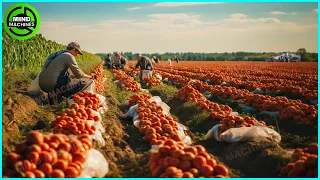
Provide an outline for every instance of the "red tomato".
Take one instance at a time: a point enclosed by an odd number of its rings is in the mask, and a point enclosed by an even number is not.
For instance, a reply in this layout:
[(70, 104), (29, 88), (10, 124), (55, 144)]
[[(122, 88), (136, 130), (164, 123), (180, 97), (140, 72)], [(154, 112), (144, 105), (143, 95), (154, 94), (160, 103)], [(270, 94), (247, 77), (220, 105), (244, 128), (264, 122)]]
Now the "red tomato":
[(188, 171), (192, 173), (194, 177), (198, 177), (200, 174), (198, 169), (194, 168), (193, 168)]
[(54, 142), (50, 142), (49, 145), (49, 147), (53, 149), (57, 149), (58, 147), (58, 143)]
[(47, 135), (42, 136), (44, 137), (44, 142), (48, 144), (49, 142), (50, 144), (51, 137)]
[(164, 145), (166, 145), (170, 147), (172, 147), (176, 145), (176, 142), (174, 140), (170, 139), (169, 139), (165, 141)]
[(47, 175), (51, 175), (52, 171), (52, 167), (50, 163), (44, 163), (42, 164), (37, 168)]
[(80, 173), (82, 170), (82, 163), (78, 161), (73, 162), (69, 163), (69, 167), (73, 167), (76, 168)]
[(194, 146), (197, 150), (199, 154), (202, 153), (206, 152), (206, 149), (201, 145), (198, 145)]
[(80, 150), (82, 146), (82, 142), (80, 140), (76, 139), (72, 139), (70, 145), (71, 145), (71, 149), (70, 152), (75, 152), (79, 150), (79, 148)]
[(214, 176), (214, 178), (225, 178), (225, 176), (221, 175), (218, 175)]
[(32, 169), (31, 165), (32, 166), (31, 162), (27, 160), (23, 160), (25, 161), (17, 161), (14, 165), (15, 169), (18, 173), (30, 171)]
[(184, 172), (183, 174), (183, 178), (194, 178), (193, 174), (190, 172)]
[(65, 175), (63, 171), (59, 169), (54, 169), (51, 174), (51, 177), (54, 178), (65, 178)]
[(177, 167), (179, 165), (180, 161), (178, 158), (171, 157), (169, 160), (168, 166), (172, 166)]
[(66, 168), (64, 172), (65, 173), (65, 177), (68, 178), (75, 178), (79, 176), (80, 175), (79, 171), (74, 167), (70, 166)]
[(86, 154), (82, 152), (77, 151), (77, 153), (76, 151), (73, 155), (73, 161), (79, 161), (83, 163), (86, 159)]
[(225, 176), (225, 177), (228, 176), (228, 170), (225, 166), (221, 165), (216, 165), (214, 168), (214, 170), (215, 174)]
[(202, 152), (197, 155), (202, 156), (207, 160), (211, 158), (210, 155), (204, 152)]
[(35, 152), (40, 153), (42, 149), (41, 150), (41, 146), (37, 145), (33, 145), (29, 147), (28, 152)]
[(28, 171), (24, 173), (24, 177), (29, 178), (36, 178), (35, 174), (33, 172), (29, 171)]
[(184, 171), (185, 171), (189, 170), (192, 166), (191, 162), (189, 161), (181, 161), (179, 165), (178, 164), (178, 168)]
[(53, 164), (58, 161), (57, 151), (53, 150), (55, 149), (49, 148), (48, 152), (52, 155), (52, 164)]
[(38, 131), (32, 131), (27, 135), (26, 139), (27, 139), (26, 143), (27, 141), (27, 144), (31, 145), (34, 144), (41, 145), (43, 143), (44, 139), (43, 134)]
[(58, 134), (55, 134), (51, 136), (51, 142), (53, 142), (59, 144), (65, 142), (65, 140), (62, 135)]
[(207, 164), (213, 167), (215, 167), (217, 164), (216, 160), (212, 158), (208, 159), (207, 160)]
[(205, 165), (201, 167), (201, 173), (199, 173), (203, 176), (207, 177), (211, 177), (212, 176), (214, 171), (213, 167), (208, 165)]
[(202, 169), (201, 168), (206, 165), (207, 161), (205, 160), (207, 159), (202, 156), (197, 156), (193, 161), (193, 166), (198, 169)]
[(68, 152), (70, 152), (71, 148), (71, 147), (70, 143), (66, 142), (63, 142), (58, 145), (58, 150), (64, 150)]
[(52, 154), (48, 153), (50, 152), (43, 151), (39, 153), (39, 155), (41, 163), (45, 163), (46, 162), (51, 163), (53, 161), (53, 157)]
[(182, 178), (183, 176), (183, 172), (177, 172), (173, 174), (170, 176), (173, 178)]
[(185, 148), (184, 150), (186, 153), (189, 152), (193, 153), (196, 157), (198, 154), (197, 148), (193, 147), (187, 147), (189, 148)]
[(175, 167), (171, 166), (167, 168), (165, 172), (169, 175), (173, 175), (174, 174), (179, 170)]
[(50, 147), (47, 143), (42, 143), (41, 146), (41, 150), (44, 151), (48, 150)]
[(192, 160), (196, 157), (195, 156), (194, 154), (190, 152), (187, 152), (181, 156), (182, 160), (184, 160), (189, 161), (187, 160)]
[(162, 156), (165, 156), (169, 154), (170, 152), (170, 146), (165, 145), (159, 148), (159, 152), (160, 152)]
[(68, 161), (67, 161), (63, 159), (59, 159), (53, 166), (53, 169), (57, 169), (64, 170), (68, 167)]
[(31, 162), (35, 164), (39, 164), (38, 163), (40, 159), (39, 153), (37, 152), (31, 151), (31, 152), (27, 154), (26, 158)]
[(176, 150), (172, 152), (172, 156), (176, 158), (180, 158), (184, 153), (185, 155), (185, 152), (181, 150), (177, 149), (179, 150)]
[(33, 172), (36, 178), (45, 178), (45, 175), (41, 170), (35, 169)]
[(63, 159), (69, 162), (72, 162), (72, 155), (66, 151), (62, 150), (59, 150), (58, 153), (58, 157), (59, 159)]

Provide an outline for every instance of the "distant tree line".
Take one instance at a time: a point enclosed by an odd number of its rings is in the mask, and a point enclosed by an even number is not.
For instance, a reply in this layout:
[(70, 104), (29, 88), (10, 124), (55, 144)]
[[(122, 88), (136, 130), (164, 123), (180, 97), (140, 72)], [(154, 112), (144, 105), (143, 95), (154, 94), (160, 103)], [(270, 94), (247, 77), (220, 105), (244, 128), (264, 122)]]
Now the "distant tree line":
[[(163, 54), (155, 53), (142, 53), (142, 55), (151, 58), (154, 56), (158, 58), (162, 61), (167, 61), (165, 60), (171, 59), (175, 56), (177, 56), (180, 60), (185, 61), (265, 61), (266, 59), (267, 58), (271, 56), (275, 56), (279, 55), (279, 53), (267, 52), (258, 53), (254, 52), (238, 52), (226, 53), (228, 52), (222, 53), (197, 53), (189, 52), (185, 53), (179, 52), (174, 53), (170, 52), (168, 52)], [(318, 59), (318, 53), (311, 53), (307, 52), (303, 47), (296, 52), (289, 52), (302, 56), (302, 61), (317, 61)], [(131, 52), (123, 52), (120, 54), (129, 60), (136, 60), (136, 54)], [(100, 56), (103, 60), (107, 57), (107, 53), (97, 53), (96, 55)]]

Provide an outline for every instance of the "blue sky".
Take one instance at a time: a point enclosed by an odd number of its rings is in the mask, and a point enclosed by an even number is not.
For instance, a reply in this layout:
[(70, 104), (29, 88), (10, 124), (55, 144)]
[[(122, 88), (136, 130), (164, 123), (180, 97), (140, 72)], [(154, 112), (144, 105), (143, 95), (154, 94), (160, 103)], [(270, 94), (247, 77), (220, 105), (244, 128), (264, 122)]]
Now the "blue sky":
[[(317, 52), (318, 26), (318, 20), (317, 3), (216, 3), (212, 4), (206, 3), (121, 3), (108, 3), (29, 3), (39, 11), (41, 19), (40, 32), (47, 38), (63, 44), (73, 41), (79, 42), (83, 49), (93, 53), (119, 51), (148, 52), (231, 52), (237, 51), (266, 52), (295, 51), (301, 47), (305, 47), (308, 51)], [(13, 3), (3, 3), (3, 15)]]

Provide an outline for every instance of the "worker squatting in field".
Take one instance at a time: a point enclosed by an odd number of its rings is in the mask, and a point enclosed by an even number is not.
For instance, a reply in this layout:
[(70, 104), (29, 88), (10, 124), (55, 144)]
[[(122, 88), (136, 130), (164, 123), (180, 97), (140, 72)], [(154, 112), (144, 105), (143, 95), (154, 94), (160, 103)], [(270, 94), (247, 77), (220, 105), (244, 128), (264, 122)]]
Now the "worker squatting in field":
[[(66, 48), (66, 50), (61, 50), (57, 52), (53, 53), (49, 55), (39, 76), (39, 85), (42, 91), (49, 93), (48, 97), (50, 105), (54, 103), (54, 101), (58, 102), (58, 103), (62, 101), (62, 97), (69, 97), (74, 94), (82, 90), (91, 84), (94, 80), (87, 80), (94, 78), (94, 74), (88, 75), (81, 71), (81, 69), (79, 68), (75, 58), (78, 54), (83, 55), (79, 44), (75, 42), (71, 42)], [(70, 75), (68, 71), (69, 69), (74, 73)]]
[(138, 61), (135, 67), (136, 68), (140, 68), (140, 73), (139, 77), (141, 80), (144, 76), (143, 75), (143, 73), (146, 73), (146, 76), (152, 76), (153, 67), (152, 62), (149, 58), (138, 53), (137, 56)]

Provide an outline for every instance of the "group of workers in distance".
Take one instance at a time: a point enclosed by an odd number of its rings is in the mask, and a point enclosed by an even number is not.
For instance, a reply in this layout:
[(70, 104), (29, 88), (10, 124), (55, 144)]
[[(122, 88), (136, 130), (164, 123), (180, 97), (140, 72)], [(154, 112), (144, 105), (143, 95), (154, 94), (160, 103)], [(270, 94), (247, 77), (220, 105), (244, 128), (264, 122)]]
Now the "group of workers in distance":
[[(120, 54), (119, 52), (115, 52), (113, 56), (112, 57), (109, 53), (105, 59), (105, 66), (109, 69), (124, 69), (127, 63), (127, 59)], [(160, 59), (155, 56), (154, 56), (150, 59), (146, 56), (142, 56), (142, 55), (138, 53), (137, 55), (138, 63), (139, 65), (139, 59), (142, 59), (148, 62), (152, 67), (152, 64), (157, 63), (159, 63)], [(173, 59), (175, 61), (178, 63), (179, 63), (179, 58), (176, 56), (174, 56)], [(168, 62), (170, 66), (171, 64), (171, 59), (168, 59)]]
[[(79, 55), (83, 55), (80, 45), (76, 42), (72, 42), (67, 45), (66, 49), (58, 51), (53, 53), (48, 56), (41, 71), (38, 76), (38, 82), (36, 81), (37, 77), (34, 81), (37, 82), (39, 89), (48, 94), (49, 104), (55, 104), (56, 102), (60, 103), (62, 101), (63, 97), (68, 98), (74, 94), (85, 89), (93, 83), (96, 75), (92, 73), (90, 75), (83, 72), (79, 67), (75, 58)], [(159, 63), (160, 60), (154, 56), (151, 60), (146, 56), (142, 56), (141, 54), (137, 54), (138, 61), (135, 66), (135, 69), (140, 68), (140, 79), (142, 79), (142, 74), (147, 71), (153, 72), (153, 63)], [(123, 69), (127, 64), (127, 59), (120, 54), (119, 52), (115, 52), (113, 56), (108, 55), (105, 60), (105, 66), (110, 69)], [(178, 63), (179, 61), (176, 55), (173, 59)], [(168, 61), (171, 66), (170, 58)]]

